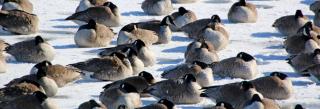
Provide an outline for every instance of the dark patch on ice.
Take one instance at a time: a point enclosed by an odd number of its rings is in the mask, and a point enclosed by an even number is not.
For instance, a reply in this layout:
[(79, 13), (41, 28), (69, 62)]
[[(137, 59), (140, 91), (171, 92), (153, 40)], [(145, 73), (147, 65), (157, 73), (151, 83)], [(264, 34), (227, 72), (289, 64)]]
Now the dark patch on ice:
[(314, 15), (304, 15), (311, 20), (314, 19)]
[(274, 45), (266, 47), (266, 49), (284, 49), (284, 46), (282, 45)]
[(63, 18), (59, 18), (57, 19), (52, 19), (49, 21), (60, 21), (58, 22), (64, 21), (68, 21)]
[(283, 35), (279, 33), (267, 32), (260, 32), (258, 33), (252, 33), (251, 35), (254, 37), (260, 38), (264, 38), (277, 37), (285, 37)]
[(172, 41), (186, 42), (192, 41), (192, 39), (188, 38), (189, 37), (177, 36), (172, 36)]
[(312, 4), (315, 0), (304, 0), (300, 2), (300, 3), (308, 5), (308, 6)]
[(272, 55), (264, 55), (258, 54), (260, 55), (255, 55), (254, 57), (263, 59), (264, 61), (273, 60), (283, 60), (287, 59), (287, 56), (276, 55), (270, 54)]
[(152, 104), (158, 102), (155, 100), (142, 100), (143, 104), (143, 105), (147, 105)]
[(58, 45), (52, 46), (56, 49), (64, 49), (75, 48), (79, 48), (74, 44), (69, 44), (65, 45)]
[(66, 99), (71, 98), (66, 95), (57, 95), (50, 98), (61, 99)]
[(185, 59), (171, 59), (161, 58), (163, 59), (158, 59), (158, 63), (156, 64), (177, 64), (184, 60)]
[(178, 46), (178, 47), (166, 49), (162, 50), (162, 52), (169, 53), (184, 53), (186, 51), (187, 47), (185, 46)]
[(208, 0), (203, 2), (208, 3), (216, 3), (214, 4), (219, 3), (229, 3), (233, 0)]
[(314, 84), (313, 82), (309, 81), (292, 81), (292, 84), (295, 86), (305, 86), (309, 85)]
[(257, 8), (268, 9), (270, 9), (274, 7), (275, 6), (265, 5), (256, 5)]
[(79, 28), (79, 26), (75, 25), (56, 25), (51, 27), (58, 28), (66, 29), (73, 28)]
[(141, 11), (128, 11), (130, 12), (124, 12), (120, 14), (123, 16), (149, 16), (147, 14)]
[(162, 67), (158, 69), (156, 70), (158, 71), (163, 71), (172, 69), (176, 67), (178, 65), (170, 65), (166, 67)]
[(76, 33), (74, 32), (69, 31), (55, 30), (40, 30), (39, 34), (40, 33), (49, 34), (68, 34), (73, 35)]

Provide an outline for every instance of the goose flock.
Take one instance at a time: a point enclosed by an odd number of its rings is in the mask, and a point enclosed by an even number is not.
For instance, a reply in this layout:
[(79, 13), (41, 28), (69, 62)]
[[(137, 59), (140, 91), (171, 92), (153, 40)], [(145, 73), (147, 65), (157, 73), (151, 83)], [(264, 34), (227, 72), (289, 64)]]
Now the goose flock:
[[(129, 1), (109, 0), (93, 0), (47, 1), (23, 0), (1, 0), (2, 7), (0, 11), (0, 23), (4, 36), (0, 40), (0, 83), (0, 109), (132, 109), (166, 109), (189, 108), (218, 109), (315, 109), (320, 108), (319, 89), (316, 84), (320, 78), (320, 1), (303, 4), (304, 9), (291, 7), (289, 12), (268, 16), (279, 16), (266, 21), (263, 12), (278, 7), (276, 3), (284, 1), (258, 1), (237, 0), (232, 2), (227, 0), (146, 0)], [(271, 29), (274, 33), (265, 32), (262, 37), (268, 39), (267, 43), (251, 37), (242, 37), (243, 33), (250, 32), (252, 36), (261, 37), (259, 33), (252, 33), (256, 31), (262, 31), (266, 28)], [(268, 46), (259, 50), (270, 49), (277, 49), (270, 52), (263, 52), (258, 55), (256, 50), (262, 45)], [(215, 6), (219, 5), (225, 9), (217, 13), (208, 11)], [(54, 28), (58, 28), (62, 30), (47, 30), (46, 21), (50, 25), (55, 24)], [(62, 18), (52, 18), (51, 12), (58, 12)], [(202, 5), (208, 9), (203, 12), (197, 10)], [(284, 56), (274, 56), (282, 52), (286, 52)], [(305, 94), (310, 94), (311, 98), (301, 97)], [(261, 26), (254, 27), (260, 22), (265, 22)], [(313, 12), (312, 15), (306, 15), (307, 11)], [(62, 37), (58, 35), (66, 35), (71, 37)], [(268, 3), (268, 5), (262, 5), (258, 3)], [(72, 8), (66, 7), (73, 3)], [(291, 1), (285, 1), (289, 6)], [(61, 21), (71, 25), (64, 25)], [(246, 43), (252, 43), (249, 47)], [(177, 45), (183, 45), (182, 49)], [(269, 35), (274, 37), (265, 37)], [(277, 65), (267, 67), (273, 64)], [(297, 81), (301, 79), (305, 81)]]

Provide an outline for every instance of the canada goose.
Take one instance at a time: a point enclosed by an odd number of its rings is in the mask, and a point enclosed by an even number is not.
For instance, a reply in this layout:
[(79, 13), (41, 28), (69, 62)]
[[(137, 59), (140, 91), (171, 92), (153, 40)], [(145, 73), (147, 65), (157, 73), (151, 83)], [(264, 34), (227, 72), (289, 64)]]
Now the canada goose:
[[(184, 55), (185, 59), (188, 55), (194, 54), (195, 49), (200, 48), (202, 44), (202, 43), (206, 43), (208, 45), (213, 45), (206, 41), (203, 42), (202, 40), (202, 42), (198, 41), (194, 41), (192, 42), (188, 45)], [(208, 51), (213, 52), (211, 53), (215, 53), (216, 52), (214, 48), (214, 46), (210, 46), (208, 49)]]
[(106, 2), (101, 6), (91, 7), (83, 11), (77, 12), (70, 16), (65, 19), (66, 20), (76, 20), (85, 22), (89, 22), (92, 19), (97, 22), (97, 23), (102, 24), (109, 27), (116, 27), (120, 25), (120, 16), (119, 11), (117, 6), (111, 2)]
[(178, 3), (180, 4), (187, 3), (193, 3), (199, 1), (197, 0), (171, 0), (173, 4), (174, 3)]
[(288, 37), (284, 42), (284, 46), (286, 51), (291, 55), (298, 55), (300, 53), (309, 53), (314, 51), (314, 49), (320, 48), (319, 46), (320, 42), (319, 37), (320, 39), (320, 36), (316, 33), (308, 28), (304, 28), (303, 31), (302, 35), (298, 34), (291, 37)]
[(212, 85), (214, 79), (213, 78), (213, 73), (211, 68), (205, 63), (197, 61), (196, 61), (191, 64), (183, 64), (179, 65), (172, 69), (168, 70), (166, 70), (161, 74), (162, 78), (171, 79), (178, 79), (182, 77), (187, 74), (191, 74), (195, 76), (196, 79), (198, 84), (202, 87), (207, 87), (211, 85)]
[(162, 21), (156, 20), (155, 20), (144, 22), (132, 23), (134, 24), (139, 28), (148, 30), (153, 31), (157, 34), (158, 38), (157, 44), (166, 44), (170, 42), (171, 41), (172, 33), (171, 29), (168, 27), (171, 25), (175, 25), (171, 16), (167, 16), (163, 18)]
[(191, 63), (195, 61), (204, 62), (202, 63), (210, 64), (214, 62), (215, 62), (219, 61), (219, 57), (216, 52), (210, 51), (213, 45), (212, 45), (209, 43), (202, 42), (201, 46), (199, 47), (201, 48), (197, 48), (193, 50), (195, 51), (189, 51), (192, 52), (188, 55), (187, 55), (185, 59), (186, 59), (186, 63)]
[(91, 75), (91, 78), (96, 78), (94, 79), (109, 81), (107, 80), (113, 81), (123, 79), (125, 78), (133, 75), (133, 73), (130, 61), (128, 59), (125, 55), (121, 53), (116, 52), (108, 56), (100, 58), (93, 58), (83, 62), (73, 63), (75, 64), (69, 64), (74, 67), (75, 67), (84, 71), (92, 72), (95, 74)]
[(295, 14), (296, 15), (292, 15), (284, 16), (279, 18), (273, 23), (272, 27), (274, 27), (282, 34), (289, 37), (295, 35), (297, 33), (298, 29), (302, 27), (304, 24), (308, 22), (308, 18), (305, 16), (303, 14), (301, 10), (297, 10)]
[(310, 5), (309, 9), (316, 14), (317, 13), (319, 12), (320, 8), (320, 1), (315, 1)]
[(172, 0), (144, 0), (142, 3), (141, 7), (143, 11), (147, 14), (152, 15), (166, 15), (170, 13), (173, 9), (173, 7), (171, 1)]
[(314, 31), (315, 33), (320, 34), (320, 27), (319, 27), (315, 25), (310, 21), (308, 21), (308, 22), (303, 25), (305, 26), (303, 26), (298, 30), (297, 35), (301, 35), (304, 34), (304, 33), (306, 29), (310, 31)]
[(209, 98), (214, 101), (219, 102), (225, 102), (229, 103), (236, 109), (242, 109), (247, 101), (251, 99), (251, 98), (254, 94), (258, 94), (262, 96), (259, 92), (257, 92), (252, 83), (247, 81), (243, 81), (239, 83), (232, 83), (219, 86), (203, 87), (202, 89), (204, 90), (200, 96)]
[(31, 94), (37, 91), (41, 91), (44, 92), (43, 88), (38, 83), (34, 81), (28, 80), (23, 80), (18, 83), (14, 85), (5, 87), (0, 89), (0, 101), (3, 102), (11, 101), (20, 96), (27, 95), (27, 94)]
[[(169, 25), (171, 30), (174, 31), (178, 31), (182, 30), (180, 28), (185, 25), (194, 21), (198, 19), (197, 18), (194, 12), (190, 10), (188, 10), (183, 7), (179, 7), (178, 12), (175, 12), (170, 15), (173, 17), (173, 21), (175, 25)], [(187, 1), (185, 0), (179, 0), (182, 1)]]
[(93, 99), (88, 101), (87, 101), (79, 105), (78, 109), (108, 109), (102, 104), (98, 103), (94, 100)]
[(6, 48), (7, 53), (8, 53), (14, 57), (17, 61), (21, 62), (38, 63), (46, 60), (51, 61), (54, 59), (55, 53), (55, 49), (46, 41), (40, 36), (36, 36), (35, 38), (31, 40), (27, 40), (13, 44)]
[(194, 104), (198, 103), (202, 101), (202, 98), (198, 95), (200, 95), (201, 91), (200, 92), (201, 86), (196, 82), (196, 78), (191, 74), (188, 74), (183, 77), (183, 78), (175, 80), (164, 80), (156, 83), (150, 86), (147, 90), (151, 95), (157, 98), (167, 99), (167, 100), (171, 101), (175, 104)]
[(213, 72), (217, 75), (223, 77), (241, 78), (244, 79), (253, 79), (259, 72), (257, 68), (257, 63), (254, 57), (249, 54), (244, 52), (239, 52), (236, 57), (233, 57), (222, 60), (219, 62), (213, 63), (212, 68)]
[(35, 71), (36, 71), (42, 67), (45, 71), (47, 75), (47, 77), (51, 78), (51, 79), (55, 80), (55, 81), (59, 87), (63, 87), (69, 83), (73, 82), (80, 79), (81, 77), (81, 73), (82, 73), (79, 69), (71, 67), (61, 65), (57, 64), (56, 65), (52, 65), (51, 62), (47, 61), (44, 61), (35, 65), (31, 72), (31, 74), (35, 74), (34, 70)]
[(47, 95), (40, 91), (36, 91), (31, 95), (25, 95), (17, 98), (11, 101), (4, 107), (1, 109), (58, 109), (58, 107), (55, 103), (50, 100), (49, 100)]
[(229, 42), (229, 35), (227, 31), (221, 22), (220, 17), (217, 15), (213, 15), (215, 16), (214, 20), (211, 21), (206, 27), (201, 30), (200, 35), (196, 38), (201, 39), (209, 42), (215, 47), (213, 48), (217, 51), (220, 51), (224, 49), (225, 49)]
[(48, 97), (52, 97), (56, 95), (58, 91), (58, 86), (54, 80), (48, 77), (47, 76), (47, 75), (44, 68), (40, 68), (38, 69), (36, 74), (32, 74), (23, 76), (22, 77), (11, 80), (8, 84), (4, 85), (8, 87), (13, 86), (22, 82), (26, 80), (34, 81), (41, 85), (41, 86)]
[(267, 98), (280, 100), (289, 99), (293, 94), (293, 87), (292, 82), (288, 77), (287, 79), (287, 75), (279, 72), (274, 72), (269, 75), (271, 76), (263, 77), (259, 78), (251, 81), (254, 85), (257, 91), (261, 93), (263, 96)]
[(153, 31), (148, 30), (140, 28), (137, 28), (137, 24), (132, 23), (134, 24), (129, 24), (123, 27), (120, 31), (118, 35), (117, 41), (117, 45), (119, 45), (131, 43), (136, 40), (139, 39), (143, 41), (147, 46), (149, 46), (159, 41), (157, 40), (159, 39), (156, 33)]
[(145, 71), (143, 71), (137, 76), (129, 77), (121, 80), (115, 81), (111, 83), (106, 85), (103, 87), (105, 90), (109, 90), (111, 89), (121, 87), (119, 86), (123, 83), (127, 83), (135, 87), (138, 92), (141, 93), (151, 85), (155, 83), (155, 80), (153, 76), (149, 73)]
[(15, 10), (15, 9), (24, 11), (29, 13), (33, 13), (33, 7), (32, 3), (28, 0), (4, 0), (4, 2), (3, 2), (1, 10)]
[(216, 15), (212, 15), (210, 19), (206, 18), (207, 19), (200, 19), (187, 24), (181, 27), (181, 30), (190, 38), (195, 39), (199, 39), (197, 38), (201, 32), (201, 30), (207, 26), (210, 22), (218, 20), (217, 16)]
[(103, 51), (99, 53), (100, 54), (98, 55), (102, 57), (107, 56), (116, 51), (118, 51), (122, 50), (127, 47), (131, 47), (135, 49), (133, 50), (136, 50), (138, 58), (143, 62), (145, 67), (152, 66), (156, 63), (156, 59), (155, 55), (150, 49), (142, 40), (138, 39), (139, 40), (135, 40), (133, 43), (129, 44), (122, 45), (118, 45), (115, 47), (107, 48)]
[(157, 102), (158, 103), (148, 105), (143, 107), (137, 108), (135, 109), (176, 109), (175, 105), (171, 101), (164, 99), (162, 99)]
[(230, 9), (228, 13), (228, 19), (230, 22), (241, 23), (255, 23), (257, 20), (258, 15), (257, 10), (255, 5), (250, 3), (247, 3), (246, 0), (239, 0), (239, 2), (234, 3)]
[(126, 47), (128, 48), (125, 48), (121, 51), (124, 53), (125, 53), (129, 60), (131, 64), (133, 72), (133, 75), (135, 75), (143, 71), (144, 69), (144, 64), (140, 58), (139, 58), (137, 53), (135, 49), (131, 47)]
[(261, 98), (258, 94), (254, 94), (252, 97), (252, 99), (247, 102), (245, 107), (243, 108), (246, 109), (280, 109), (280, 108), (276, 103), (276, 102), (270, 99), (266, 98)]
[[(5, 10), (1, 10), (0, 13), (0, 24), (4, 29), (5, 30), (10, 32), (14, 34), (22, 34), (24, 35), (33, 34), (37, 32), (38, 32), (38, 28), (39, 20), (37, 16), (38, 15), (28, 13), (23, 11), (17, 10), (11, 10), (7, 11)], [(14, 21), (16, 22), (11, 22)]]
[(302, 53), (298, 55), (291, 56), (288, 60), (288, 64), (290, 64), (296, 72), (297, 72), (301, 73), (305, 71), (309, 68), (315, 65), (320, 64), (320, 49), (315, 49), (313, 53)]
[(132, 109), (137, 108), (142, 106), (142, 102), (141, 101), (140, 96), (136, 88), (133, 86), (127, 83), (122, 83), (119, 88), (114, 88), (109, 90), (105, 90), (102, 92), (100, 94), (99, 98), (102, 103), (109, 109), (117, 109), (119, 105), (124, 105), (128, 107), (128, 109)]
[(80, 27), (76, 33), (74, 39), (75, 42), (77, 46), (82, 47), (104, 47), (109, 45), (112, 40), (112, 39), (115, 35), (115, 34), (110, 28), (105, 26), (106, 25), (97, 24), (94, 20), (90, 20), (88, 23), (88, 24), (80, 26)]

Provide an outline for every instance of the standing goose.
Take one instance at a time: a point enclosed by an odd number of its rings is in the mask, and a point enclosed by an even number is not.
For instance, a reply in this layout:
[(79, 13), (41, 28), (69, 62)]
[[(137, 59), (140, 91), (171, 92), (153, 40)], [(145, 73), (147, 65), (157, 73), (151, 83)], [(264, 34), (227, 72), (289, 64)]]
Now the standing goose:
[(201, 87), (207, 87), (211, 85), (212, 85), (214, 79), (213, 78), (213, 73), (211, 68), (206, 64), (202, 62), (196, 61), (191, 64), (183, 64), (179, 65), (172, 69), (168, 70), (165, 71), (161, 74), (162, 78), (171, 79), (178, 79), (182, 77), (187, 74), (191, 74), (194, 75), (198, 83)]
[(218, 75), (218, 76), (225, 77), (239, 78), (246, 79), (253, 79), (259, 72), (257, 68), (257, 63), (254, 57), (249, 54), (244, 52), (239, 52), (236, 57), (228, 58), (216, 63), (213, 63), (212, 68), (214, 73)]
[(171, 101), (164, 99), (162, 99), (157, 102), (158, 103), (148, 105), (143, 107), (137, 108), (135, 109), (176, 109), (175, 105)]
[[(173, 21), (175, 25), (170, 25), (170, 29), (173, 31), (180, 31), (183, 26), (196, 20), (197, 20), (197, 18), (194, 12), (190, 10), (188, 10), (183, 7), (179, 7), (178, 12), (175, 12), (170, 15), (173, 17)], [(185, 1), (187, 0), (183, 0)]]
[(272, 27), (274, 27), (282, 34), (286, 36), (290, 36), (288, 37), (295, 35), (299, 29), (300, 28), (306, 23), (308, 22), (308, 18), (305, 16), (303, 14), (301, 10), (297, 10), (295, 14), (296, 15), (292, 15), (284, 16), (282, 17), (277, 19), (273, 24)]
[[(38, 32), (39, 19), (38, 19), (37, 15), (28, 13), (20, 10), (10, 10), (8, 11), (4, 10), (0, 10), (0, 24), (4, 29), (5, 30), (10, 32), (14, 34), (20, 34), (24, 35), (33, 34), (37, 32)], [(13, 21), (15, 22), (12, 22)]]
[(191, 52), (190, 54), (186, 56), (186, 63), (191, 63), (195, 61), (204, 62), (202, 63), (210, 64), (214, 62), (220, 61), (219, 60), (219, 58), (216, 52), (210, 51), (208, 50), (211, 50), (213, 48), (211, 44), (209, 43), (202, 42), (201, 46), (199, 47), (201, 48), (197, 48), (193, 50), (195, 51), (189, 51)]
[(227, 31), (221, 22), (220, 17), (218, 15), (214, 15), (215, 18), (204, 28), (201, 30), (200, 35), (196, 38), (201, 39), (210, 42), (214, 47), (215, 51), (219, 51), (225, 49), (229, 42), (229, 35)]
[(168, 27), (171, 25), (175, 25), (171, 16), (168, 16), (164, 17), (162, 21), (156, 20), (151, 21), (143, 22), (134, 23), (137, 27), (138, 28), (154, 31), (157, 35), (158, 37), (158, 41), (155, 43), (160, 44), (166, 44), (170, 42), (171, 41), (172, 33), (170, 28)]
[(284, 42), (284, 46), (287, 52), (291, 55), (298, 55), (300, 53), (309, 53), (314, 51), (314, 49), (320, 48), (319, 46), (320, 42), (319, 37), (320, 39), (320, 36), (314, 31), (313, 31), (306, 27), (307, 28), (303, 28), (303, 31), (301, 35), (299, 34), (295, 35), (291, 37), (288, 37)]
[(76, 33), (74, 39), (75, 42), (77, 46), (82, 47), (105, 47), (109, 45), (115, 35), (115, 33), (108, 27), (107, 27), (104, 25), (96, 23), (94, 20), (90, 20), (88, 23), (88, 24), (80, 26), (80, 27)]
[(255, 23), (257, 20), (258, 15), (257, 10), (255, 5), (250, 3), (247, 3), (246, 0), (239, 0), (239, 2), (234, 3), (230, 9), (228, 13), (228, 19), (230, 22), (241, 23)]
[(199, 1), (197, 0), (171, 0), (173, 4), (174, 3), (182, 4), (189, 3), (193, 3)]
[(295, 71), (300, 73), (304, 72), (309, 68), (314, 66), (318, 64), (320, 64), (320, 49), (315, 49), (313, 53), (302, 53), (297, 55), (291, 56), (288, 60), (288, 64), (290, 64), (293, 68)]
[(197, 36), (199, 36), (200, 32), (201, 34), (201, 29), (202, 31), (204, 27), (205, 28), (210, 22), (219, 21), (218, 19), (221, 19), (219, 18), (215, 15), (213, 15), (210, 19), (206, 18), (207, 19), (200, 19), (187, 24), (181, 27), (181, 29), (189, 38), (198, 39)]
[(52, 65), (51, 62), (47, 61), (44, 61), (35, 65), (31, 72), (31, 74), (35, 74), (38, 69), (43, 68), (45, 71), (48, 77), (54, 80), (56, 80), (55, 81), (59, 87), (63, 87), (68, 84), (75, 81), (80, 79), (81, 77), (81, 73), (82, 73), (79, 69), (71, 67), (61, 65), (57, 64), (56, 65)]
[(33, 13), (33, 7), (32, 3), (28, 0), (4, 0), (4, 2), (3, 2), (1, 10), (21, 10), (29, 13)]
[(153, 76), (149, 73), (145, 71), (143, 71), (137, 76), (129, 77), (121, 80), (115, 81), (111, 83), (106, 85), (103, 87), (105, 90), (109, 90), (111, 89), (120, 87), (121, 84), (126, 83), (127, 83), (135, 87), (138, 92), (141, 93), (151, 85), (155, 83), (155, 80)]
[(31, 95), (25, 95), (17, 98), (11, 101), (5, 106), (1, 109), (59, 109), (57, 105), (53, 102), (50, 100), (49, 100), (47, 95), (40, 91), (36, 91)]
[(125, 53), (129, 60), (131, 64), (133, 72), (133, 75), (135, 75), (143, 71), (144, 69), (144, 64), (140, 58), (139, 58), (137, 53), (135, 49), (134, 51), (134, 48), (128, 47), (124, 49), (123, 48), (122, 52)]
[(281, 73), (277, 72), (274, 72), (269, 75), (271, 76), (263, 77), (259, 78), (251, 81), (254, 85), (257, 91), (261, 93), (263, 96), (267, 98), (280, 100), (289, 99), (293, 94), (293, 88), (292, 81), (288, 78), (286, 74)]
[(94, 99), (90, 100), (79, 105), (78, 109), (108, 109), (102, 104), (98, 103), (94, 100), (92, 100)]
[(83, 11), (77, 12), (70, 16), (65, 19), (66, 20), (76, 20), (85, 22), (89, 22), (92, 18), (97, 23), (102, 24), (108, 27), (116, 27), (120, 25), (120, 16), (119, 11), (117, 6), (111, 2), (106, 2), (101, 6), (91, 7)]
[(13, 56), (16, 60), (20, 62), (37, 63), (41, 62), (46, 60), (51, 61), (54, 59), (55, 53), (55, 49), (47, 42), (40, 36), (36, 36), (34, 39), (30, 40), (28, 40), (16, 43), (6, 48), (7, 53), (8, 53)]
[(100, 80), (109, 81), (113, 81), (123, 79), (133, 75), (133, 73), (130, 61), (129, 60), (125, 55), (121, 53), (116, 52), (114, 53), (113, 53), (109, 56), (104, 57), (100, 58), (95, 58), (87, 60), (87, 61), (70, 64), (71, 66), (75, 67), (84, 71), (93, 72), (93, 76), (92, 74), (91, 77)]
[(167, 100), (171, 101), (175, 104), (194, 104), (198, 103), (202, 101), (202, 98), (198, 95), (200, 95), (201, 91), (200, 92), (201, 86), (196, 82), (196, 78), (191, 74), (188, 74), (183, 77), (183, 78), (175, 80), (164, 80), (156, 83), (150, 86), (147, 90), (150, 94), (157, 98), (167, 99)]
[(150, 49), (142, 40), (138, 39), (139, 40), (135, 40), (132, 44), (118, 45), (115, 47), (107, 48), (103, 51), (99, 53), (99, 56), (104, 57), (102, 56), (107, 56), (116, 51), (119, 51), (125, 49), (127, 47), (131, 47), (135, 49), (133, 50), (136, 50), (138, 58), (143, 62), (145, 67), (152, 66), (156, 63), (156, 59), (155, 55)]
[(137, 24), (132, 23), (125, 26), (121, 29), (118, 35), (117, 41), (117, 45), (119, 45), (131, 43), (136, 40), (139, 39), (143, 41), (147, 46), (149, 46), (159, 41), (157, 40), (159, 39), (156, 33), (153, 31), (148, 30), (140, 28), (137, 28)]
[(235, 109), (242, 109), (247, 101), (251, 99), (251, 98), (254, 94), (258, 94), (261, 96), (256, 90), (251, 82), (245, 81), (244, 81), (240, 83), (232, 83), (224, 85), (218, 86), (205, 87), (201, 88), (204, 89), (203, 93), (199, 96), (209, 98), (214, 101), (217, 102), (227, 102), (231, 104)]
[(152, 15), (166, 15), (170, 13), (173, 9), (173, 7), (171, 1), (172, 0), (145, 0), (144, 2), (143, 0), (141, 7), (143, 11), (147, 14)]
[(120, 105), (124, 105), (127, 106), (127, 109), (132, 109), (137, 108), (142, 106), (142, 104), (140, 96), (136, 88), (133, 86), (127, 83), (122, 83), (119, 88), (114, 88), (109, 90), (105, 90), (102, 92), (100, 94), (99, 98), (102, 103), (109, 109), (117, 109)]
[(5, 87), (0, 89), (0, 101), (3, 102), (11, 101), (18, 97), (29, 94), (31, 94), (37, 91), (41, 91), (44, 92), (43, 87), (42, 89), (41, 85), (34, 81), (28, 80), (23, 80), (18, 83), (14, 85)]
[(306, 74), (310, 74), (316, 77), (316, 78), (320, 78), (320, 64), (316, 64), (318, 65), (315, 65), (307, 69), (302, 73), (301, 72), (302, 75)]
[(270, 99), (266, 98), (262, 98), (257, 94), (256, 94), (252, 96), (252, 99), (247, 102), (245, 107), (243, 108), (246, 109), (280, 109), (280, 108), (276, 102)]

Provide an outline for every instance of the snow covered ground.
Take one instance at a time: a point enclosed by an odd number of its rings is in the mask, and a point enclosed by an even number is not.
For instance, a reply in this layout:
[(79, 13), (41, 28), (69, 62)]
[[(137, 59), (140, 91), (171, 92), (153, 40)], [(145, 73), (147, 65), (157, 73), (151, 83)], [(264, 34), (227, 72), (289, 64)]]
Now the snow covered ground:
[[(294, 85), (295, 95), (288, 100), (277, 101), (281, 106), (285, 106), (300, 103), (311, 109), (316, 109), (320, 107), (320, 87), (307, 78), (299, 76), (298, 74), (294, 73), (292, 68), (286, 62), (287, 54), (282, 47), (283, 36), (271, 27), (274, 20), (282, 16), (294, 14), (296, 9), (301, 9), (305, 15), (313, 19), (313, 14), (309, 9), (309, 5), (314, 0), (282, 0), (274, 1), (252, 0), (248, 1), (257, 5), (259, 15), (257, 23), (247, 24), (237, 24), (229, 23), (227, 19), (227, 13), (233, 2), (225, 3), (214, 2), (220, 0), (200, 0), (199, 2), (191, 4), (174, 4), (175, 11), (181, 6), (194, 11), (198, 18), (209, 18), (214, 14), (218, 14), (229, 31), (231, 40), (229, 46), (224, 50), (219, 53), (220, 59), (222, 59), (234, 56), (239, 52), (244, 51), (254, 55), (258, 61), (260, 74), (259, 77), (266, 75), (274, 71), (279, 71), (288, 74)], [(49, 43), (55, 47), (57, 54), (53, 62), (55, 64), (61, 64), (66, 65), (72, 63), (81, 61), (95, 57), (97, 57), (97, 48), (77, 48), (74, 43), (73, 37), (79, 26), (72, 22), (63, 20), (74, 12), (80, 0), (30, 0), (34, 4), (35, 12), (40, 18), (40, 33), (33, 35), (24, 35), (20, 36), (12, 35), (0, 30), (0, 37), (11, 44), (17, 42), (40, 35), (49, 40)], [(71, 85), (59, 89), (58, 95), (52, 99), (63, 109), (73, 109), (78, 107), (81, 103), (90, 99), (97, 99), (103, 87), (107, 83), (85, 78)], [(164, 45), (158, 45), (150, 47), (157, 55), (157, 65), (147, 68), (146, 71), (150, 72), (159, 79), (163, 70), (171, 68), (176, 65), (184, 62), (183, 54), (186, 49), (187, 44), (191, 42), (183, 33), (174, 33), (171, 43)], [(161, 19), (165, 16), (149, 16), (143, 13), (142, 9), (140, 8), (142, 0), (110, 0), (118, 6), (121, 12), (123, 25), (133, 22), (155, 19)], [(8, 72), (4, 74), (0, 74), (0, 87), (14, 78), (28, 74), (33, 64), (10, 61), (8, 67)], [(200, 108), (206, 105), (213, 105), (208, 99), (203, 102), (195, 105), (179, 105), (178, 107), (186, 109)], [(222, 79), (216, 78), (214, 85), (224, 84), (243, 80), (239, 79)], [(154, 98), (143, 98), (144, 105), (155, 102)], [(116, 33), (122, 27), (114, 28)], [(116, 43), (113, 40), (113, 45)]]

